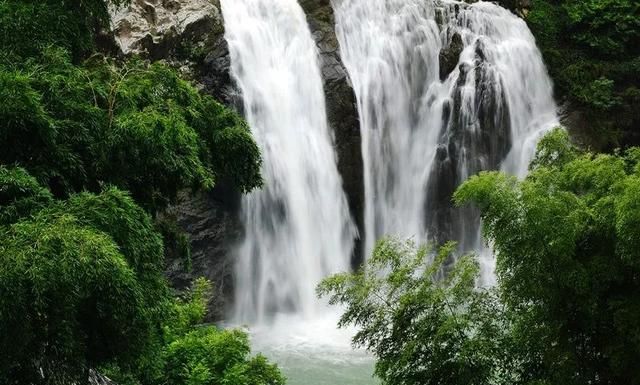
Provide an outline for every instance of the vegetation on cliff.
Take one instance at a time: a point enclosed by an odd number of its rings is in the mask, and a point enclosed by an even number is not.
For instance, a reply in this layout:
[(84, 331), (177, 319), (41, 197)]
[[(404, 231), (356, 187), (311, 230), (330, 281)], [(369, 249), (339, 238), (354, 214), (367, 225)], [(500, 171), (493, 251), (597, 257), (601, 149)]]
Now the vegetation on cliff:
[(574, 112), (571, 124), (588, 138), (587, 142), (603, 149), (610, 150), (614, 148), (640, 144), (640, 76), (640, 45), (640, 5), (635, 0), (532, 0), (530, 12), (526, 15), (526, 20), (535, 35), (550, 73), (555, 82), (557, 97), (568, 104), (569, 113)]
[(0, 128), (0, 162), (4, 164), (21, 164), (58, 197), (85, 190), (98, 192), (106, 185), (111, 184), (130, 191), (135, 200), (151, 211), (163, 208), (176, 197), (177, 191), (189, 187), (206, 189), (212, 187), (216, 180), (223, 179), (245, 192), (260, 185), (260, 154), (247, 126), (236, 114), (223, 107), (208, 96), (202, 95), (189, 83), (179, 78), (176, 72), (163, 64), (150, 64), (136, 60), (120, 63), (97, 54), (77, 66), (72, 63), (66, 50), (47, 45), (37, 57), (18, 62), (0, 62), (0, 99), (12, 101), (0, 105), (0, 121), (5, 122)]
[[(164, 384), (184, 385), (227, 384), (283, 384), (279, 370), (262, 356), (252, 357), (246, 334), (204, 325), (209, 283), (199, 280), (190, 294), (178, 298), (168, 285), (164, 273), (164, 242), (174, 242), (176, 237), (155, 219), (156, 214), (176, 199), (177, 191), (188, 188), (206, 190), (219, 181), (245, 192), (261, 185), (259, 151), (245, 122), (239, 116), (200, 92), (170, 67), (133, 58), (121, 61), (94, 52), (94, 40), (109, 24), (108, 3), (102, 0), (77, 1), (53, 0), (43, 2), (0, 0), (0, 229), (0, 384), (86, 384), (93, 369), (106, 374), (123, 385)], [(110, 5), (127, 3), (117, 0)]]

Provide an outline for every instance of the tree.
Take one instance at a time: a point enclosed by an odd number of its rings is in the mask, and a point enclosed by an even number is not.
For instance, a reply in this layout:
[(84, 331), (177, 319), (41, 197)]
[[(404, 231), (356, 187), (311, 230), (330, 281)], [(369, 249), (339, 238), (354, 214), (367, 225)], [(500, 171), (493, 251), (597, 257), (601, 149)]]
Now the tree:
[(0, 0), (0, 46), (4, 52), (19, 60), (38, 56), (42, 48), (51, 45), (57, 45), (68, 49), (77, 62), (94, 48), (95, 35), (101, 30), (108, 30), (110, 22), (109, 5), (118, 7), (130, 2), (130, 0), (42, 0), (37, 2), (22, 0)]
[(0, 163), (19, 164), (50, 188), (56, 197), (62, 198), (85, 189), (98, 194), (106, 185), (115, 185), (130, 192), (136, 201), (152, 213), (175, 199), (180, 188), (210, 189), (219, 179), (243, 192), (261, 185), (259, 151), (246, 124), (239, 116), (214, 101), (211, 97), (202, 95), (167, 66), (133, 60), (121, 65), (97, 55), (82, 66), (74, 66), (64, 50), (49, 48), (44, 51), (45, 62), (28, 61), (24, 63), (0, 66), (0, 97), (7, 102), (0, 106)]
[(497, 260), (497, 287), (490, 289), (475, 288), (477, 266), (470, 257), (459, 258), (452, 269), (443, 269), (443, 262), (451, 259), (452, 244), (434, 253), (389, 239), (377, 245), (372, 256), (360, 271), (330, 277), (319, 286), (319, 294), (328, 295), (331, 303), (346, 305), (339, 325), (354, 324), (359, 328), (353, 342), (370, 350), (377, 356), (376, 373), (387, 384), (500, 384), (519, 385), (640, 384), (640, 370), (636, 363), (640, 348), (640, 150), (633, 147), (623, 154), (597, 155), (579, 150), (571, 144), (565, 131), (558, 128), (542, 139), (528, 177), (522, 181), (499, 172), (483, 172), (465, 182), (453, 196), (457, 204), (475, 204), (481, 212), (485, 237), (494, 247)]
[(164, 374), (160, 381), (174, 385), (214, 385), (218, 384), (239, 385), (284, 385), (284, 379), (276, 365), (270, 364), (263, 356), (249, 357), (250, 347), (247, 334), (238, 330), (221, 330), (214, 326), (197, 326), (204, 321), (211, 286), (209, 282), (203, 279), (197, 279), (187, 298), (176, 300), (165, 324)]
[(502, 300), (514, 321), (514, 337), (519, 346), (523, 346), (521, 360), (527, 364), (521, 383), (540, 381), (551, 384), (640, 384), (640, 370), (635, 361), (640, 355), (640, 192), (640, 150), (634, 148), (623, 155), (596, 155), (579, 151), (570, 144), (565, 130), (556, 130), (541, 142), (529, 176), (523, 182), (497, 172), (482, 173), (465, 182), (455, 194), (455, 199), (459, 204), (472, 203), (481, 210), (485, 235), (494, 245), (497, 256), (497, 270)]
[(7, 225), (17, 222), (21, 217), (27, 217), (48, 206), (53, 202), (53, 198), (50, 192), (44, 188), (29, 174), (24, 169), (18, 168), (7, 168), (0, 165), (0, 226)]
[(112, 239), (104, 233), (83, 226), (71, 215), (41, 216), (14, 224), (0, 233), (0, 351), (0, 382), (7, 384), (68, 384), (86, 381), (89, 368), (114, 360), (127, 367), (144, 350), (153, 328), (144, 302), (143, 289), (136, 276)]
[(345, 311), (338, 326), (355, 325), (358, 331), (353, 340), (354, 344), (372, 351), (378, 359), (374, 373), (381, 378), (384, 384), (403, 385), (509, 383), (503, 370), (508, 365), (509, 357), (500, 350), (506, 343), (507, 335), (503, 333), (508, 323), (498, 310), (500, 306), (493, 290), (476, 290), (475, 283), (479, 269), (477, 262), (470, 256), (461, 258), (450, 272), (445, 269), (445, 262), (449, 261), (455, 248), (453, 243), (445, 245), (434, 255), (428, 247), (417, 247), (410, 242), (404, 243), (394, 239), (387, 239), (379, 242), (365, 265), (358, 272), (340, 274), (324, 280), (318, 288), (319, 295), (328, 295), (330, 303), (345, 305)]
[(162, 241), (149, 215), (124, 192), (111, 187), (99, 195), (88, 193), (75, 195), (64, 201), (54, 201), (52, 195), (23, 169), (0, 167), (0, 214), (4, 227), (0, 226), (0, 348), (3, 353), (0, 363), (0, 383), (67, 384), (85, 380), (89, 370), (108, 363), (140, 376), (157, 376), (161, 362), (156, 358), (161, 352), (163, 317), (171, 303), (169, 290), (163, 274), (163, 250)]

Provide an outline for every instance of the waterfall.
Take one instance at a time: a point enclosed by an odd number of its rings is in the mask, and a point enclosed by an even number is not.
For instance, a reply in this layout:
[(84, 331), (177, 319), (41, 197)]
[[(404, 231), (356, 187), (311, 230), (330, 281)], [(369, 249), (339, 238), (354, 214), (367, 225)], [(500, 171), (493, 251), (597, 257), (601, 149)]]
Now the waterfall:
[[(539, 138), (558, 122), (551, 84), (535, 41), (525, 22), (508, 11), (492, 3), (480, 2), (472, 4), (447, 0), (332, 0), (336, 15), (336, 28), (342, 56), (356, 92), (361, 123), (365, 184), (365, 251), (370, 252), (376, 239), (387, 234), (413, 238), (416, 242), (457, 240), (463, 251), (482, 251), (478, 214), (474, 210), (453, 208), (450, 197), (459, 184), (479, 171), (500, 169), (521, 176), (525, 175)], [(484, 276), (492, 275), (489, 261)]]
[(337, 168), (331, 133), (327, 122), (323, 89), (316, 48), (303, 11), (296, 0), (221, 0), (232, 65), (232, 73), (242, 93), (246, 117), (262, 153), (264, 162), (262, 172), (266, 186), (243, 199), (242, 218), (245, 229), (244, 240), (239, 247), (236, 275), (235, 320), (260, 325), (279, 314), (293, 314), (312, 320), (323, 308), (315, 296), (315, 288), (321, 279), (332, 273), (348, 270), (355, 234)]

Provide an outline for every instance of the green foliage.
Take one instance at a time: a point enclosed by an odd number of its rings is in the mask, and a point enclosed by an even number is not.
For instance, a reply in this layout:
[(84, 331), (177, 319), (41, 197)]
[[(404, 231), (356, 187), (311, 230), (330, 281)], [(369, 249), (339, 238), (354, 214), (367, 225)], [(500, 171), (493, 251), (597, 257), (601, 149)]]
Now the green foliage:
[(203, 278), (195, 280), (192, 289), (179, 298), (175, 298), (163, 314), (162, 328), (163, 332), (163, 342), (160, 350), (146, 353), (147, 358), (152, 353), (159, 367), (156, 372), (136, 375), (114, 364), (102, 366), (100, 370), (121, 385), (157, 384), (159, 383), (175, 385), (284, 385), (284, 379), (276, 365), (271, 364), (261, 355), (250, 357), (250, 347), (247, 334), (238, 330), (221, 330), (214, 326), (202, 325), (207, 309), (207, 302), (210, 297), (211, 283)]
[(81, 224), (109, 234), (116, 243), (132, 268), (139, 273), (161, 273), (163, 269), (163, 248), (162, 241), (154, 226), (150, 216), (132, 200), (128, 193), (119, 190), (115, 188), (109, 188), (100, 194), (82, 193), (72, 196), (68, 200), (60, 202), (55, 208), (48, 210), (50, 214), (68, 213), (76, 217)]
[(163, 271), (163, 247), (161, 238), (148, 214), (125, 193), (110, 187), (100, 194), (82, 193), (58, 202), (24, 170), (0, 168), (0, 196), (6, 203), (0, 212), (12, 214), (6, 227), (0, 227), (0, 328), (0, 350), (7, 353), (0, 356), (0, 382), (15, 385), (23, 383), (65, 385), (84, 382), (90, 368), (98, 368), (124, 385), (154, 384), (171, 378), (172, 384), (237, 384), (274, 385), (284, 383), (278, 369), (259, 356), (251, 359), (247, 335), (238, 331), (222, 331), (210, 326), (199, 326), (205, 318), (211, 286), (208, 281), (199, 278), (184, 299), (171, 299)]
[(142, 287), (113, 240), (105, 234), (83, 226), (71, 215), (40, 215), (35, 218), (15, 224), (0, 235), (0, 324), (0, 382), (7, 384), (41, 383), (46, 384), (68, 384), (86, 378), (88, 368), (116, 359), (126, 366), (144, 348), (151, 329), (147, 310), (144, 306)]
[(597, 145), (607, 147), (640, 144), (640, 133), (637, 129), (640, 119), (640, 113), (637, 106), (640, 101), (640, 83), (637, 75), (640, 69), (640, 49), (637, 43), (640, 39), (640, 5), (635, 0), (533, 0), (531, 10), (526, 19), (536, 38), (555, 84), (558, 96), (569, 101), (573, 109), (581, 111), (584, 115), (581, 123), (594, 139)]
[(7, 168), (0, 165), (0, 226), (14, 223), (22, 217), (29, 216), (52, 203), (53, 198), (50, 192), (46, 189), (39, 185), (37, 181), (23, 169), (19, 168)]
[(569, 144), (566, 135), (556, 131), (542, 142), (529, 176), (521, 182), (499, 173), (483, 173), (466, 181), (454, 195), (458, 203), (471, 202), (480, 208), (486, 237), (492, 241), (497, 254), (497, 268), (502, 298), (513, 321), (514, 339), (521, 348), (520, 356), (525, 368), (522, 383), (539, 381), (552, 384), (640, 384), (640, 372), (634, 358), (640, 356), (640, 287), (637, 278), (640, 273), (640, 176), (638, 164), (638, 149), (631, 150), (625, 155), (597, 155), (579, 152)]
[[(100, 195), (81, 193), (66, 200), (54, 202), (50, 194), (23, 170), (0, 168), (0, 190), (10, 201), (1, 211), (25, 216), (11, 220), (16, 223), (0, 231), (0, 320), (3, 338), (0, 342), (0, 351), (14, 351), (0, 363), (0, 379), (10, 378), (16, 383), (32, 382), (50, 384), (67, 384), (85, 377), (87, 369), (106, 364), (116, 365), (124, 371), (142, 378), (158, 377), (163, 363), (158, 358), (161, 352), (163, 335), (161, 326), (170, 305), (169, 291), (163, 273), (163, 245), (149, 215), (126, 194), (114, 188), (107, 189)], [(44, 370), (45, 378), (39, 379), (39, 369)]]
[(329, 295), (330, 303), (346, 305), (346, 309), (340, 321), (340, 326), (352, 324), (359, 329), (353, 340), (356, 345), (367, 348), (378, 357), (375, 373), (387, 384), (401, 385), (418, 384), (469, 384), (510, 383), (503, 369), (508, 366), (509, 356), (501, 353), (501, 347), (506, 343), (503, 331), (509, 325), (497, 309), (499, 305), (494, 291), (475, 289), (475, 281), (480, 267), (472, 257), (462, 257), (450, 271), (445, 268), (445, 263), (451, 259), (456, 244), (445, 245), (434, 256), (427, 247), (416, 248), (413, 244), (387, 239), (378, 243), (371, 257), (359, 272), (336, 275), (324, 280), (318, 288), (319, 295)]
[(275, 365), (270, 364), (263, 356), (249, 357), (250, 347), (247, 334), (238, 330), (220, 330), (216, 327), (197, 325), (204, 321), (212, 284), (204, 279), (199, 279), (194, 282), (192, 289), (185, 298), (176, 300), (164, 327), (166, 344), (163, 355), (165, 362), (165, 370), (162, 381), (174, 385), (283, 385), (284, 379)]
[(190, 292), (183, 298), (178, 298), (172, 303), (172, 307), (167, 315), (168, 317), (164, 326), (165, 341), (172, 342), (188, 333), (192, 329), (199, 324), (203, 322), (207, 311), (207, 304), (211, 294), (211, 283), (203, 278), (197, 278), (194, 282)]
[(54, 44), (65, 48), (73, 53), (74, 58), (78, 59), (94, 48), (94, 35), (101, 29), (108, 29), (110, 21), (109, 13), (107, 8), (109, 3), (118, 6), (129, 3), (131, 0), (84, 0), (80, 1), (70, 0), (41, 0), (36, 2), (21, 0), (0, 0), (0, 46), (5, 53), (17, 58), (22, 58), (38, 56), (42, 48)]
[(545, 135), (540, 141), (534, 158), (531, 163), (530, 169), (534, 169), (540, 167), (551, 166), (555, 164), (564, 164), (574, 159), (577, 155), (579, 150), (571, 143), (567, 131), (558, 127)]
[(169, 344), (166, 351), (167, 369), (165, 382), (176, 385), (213, 385), (217, 384), (240, 385), (277, 385), (284, 384), (284, 380), (276, 367), (270, 364), (261, 356), (249, 358), (250, 349), (247, 334), (237, 330), (225, 331), (212, 327), (203, 327), (190, 332)]
[(640, 148), (631, 148), (623, 154), (605, 155), (582, 152), (571, 144), (565, 131), (558, 129), (543, 137), (527, 178), (522, 181), (499, 172), (483, 172), (464, 183), (453, 196), (458, 204), (472, 203), (480, 209), (484, 233), (496, 251), (498, 286), (491, 289), (475, 288), (478, 266), (471, 257), (463, 257), (448, 265), (454, 245), (446, 245), (436, 253), (391, 239), (381, 241), (361, 271), (333, 276), (320, 283), (319, 294), (329, 296), (330, 303), (345, 305), (340, 327), (351, 324), (358, 328), (353, 342), (377, 355), (376, 374), (387, 384), (486, 384), (525, 385), (640, 384), (640, 370), (635, 362), (640, 353)]
[(640, 40), (640, 6), (635, 0), (583, 0), (578, 2), (574, 1), (562, 3), (568, 17), (569, 25), (575, 33), (573, 39), (603, 55), (613, 56), (638, 53), (637, 41)]
[(155, 211), (175, 199), (177, 191), (186, 187), (209, 189), (216, 179), (221, 179), (243, 191), (248, 191), (261, 184), (259, 151), (246, 125), (239, 117), (179, 78), (175, 71), (161, 64), (150, 65), (134, 60), (121, 66), (100, 57), (92, 58), (81, 67), (73, 66), (65, 52), (57, 49), (49, 49), (45, 51), (46, 64), (22, 63), (19, 70), (11, 66), (0, 66), (0, 98), (6, 101), (0, 108), (0, 163), (10, 164), (17, 163), (29, 170), (38, 180), (49, 186), (56, 196), (61, 197), (83, 190), (100, 192), (105, 184), (111, 184), (130, 191), (133, 197), (148, 210)]

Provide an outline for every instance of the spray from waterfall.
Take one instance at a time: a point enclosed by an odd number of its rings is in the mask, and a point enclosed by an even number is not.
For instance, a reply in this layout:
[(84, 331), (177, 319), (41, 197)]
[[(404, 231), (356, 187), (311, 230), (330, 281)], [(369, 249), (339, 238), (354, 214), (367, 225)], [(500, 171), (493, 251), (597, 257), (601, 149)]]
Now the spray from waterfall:
[[(343, 58), (357, 95), (363, 141), (362, 146), (365, 169), (365, 248), (368, 254), (377, 238), (389, 234), (412, 238), (418, 242), (456, 240), (463, 251), (483, 251), (479, 233), (479, 217), (474, 210), (452, 208), (451, 196), (457, 186), (470, 176), (482, 170), (501, 169), (523, 177), (540, 136), (558, 123), (552, 92), (552, 85), (533, 37), (523, 20), (495, 4), (483, 2), (472, 4), (447, 0), (332, 0), (336, 15), (336, 29)], [(491, 258), (487, 258), (484, 275), (488, 281), (492, 275)]]
[(263, 176), (266, 184), (263, 189), (252, 193), (242, 201), (242, 218), (245, 229), (244, 239), (238, 250), (236, 273), (235, 319), (239, 322), (259, 324), (278, 314), (295, 314), (303, 318), (314, 318), (324, 308), (315, 295), (315, 286), (327, 275), (348, 269), (355, 233), (337, 169), (331, 134), (327, 123), (324, 96), (316, 49), (303, 12), (296, 0), (221, 0), (232, 64), (232, 73), (242, 93), (247, 119), (264, 158)]

